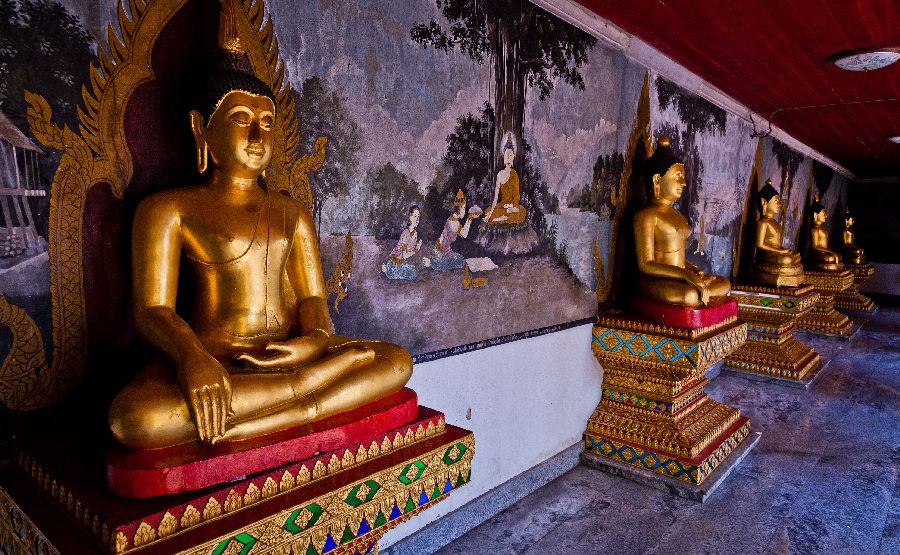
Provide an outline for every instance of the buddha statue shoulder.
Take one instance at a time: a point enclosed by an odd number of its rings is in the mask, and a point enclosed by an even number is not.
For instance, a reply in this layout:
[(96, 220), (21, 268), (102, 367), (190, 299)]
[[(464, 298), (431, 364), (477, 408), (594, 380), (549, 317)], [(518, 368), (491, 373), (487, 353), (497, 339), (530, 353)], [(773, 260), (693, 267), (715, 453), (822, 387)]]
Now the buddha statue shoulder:
[(721, 276), (707, 274), (700, 268), (686, 261), (686, 243), (691, 231), (687, 219), (673, 205), (681, 196), (686, 183), (684, 164), (672, 151), (668, 137), (663, 134), (653, 154), (646, 162), (644, 175), (646, 183), (652, 190), (652, 198), (649, 204), (636, 213), (633, 221), (638, 271), (637, 293), (647, 298), (669, 304), (693, 307), (708, 304), (711, 299), (727, 295), (730, 291), (730, 281)]
[(759, 216), (756, 224), (755, 247), (752, 271), (754, 282), (777, 286), (795, 286), (801, 284), (804, 278), (802, 262), (798, 253), (782, 246), (783, 237), (782, 226), (776, 218), (780, 212), (782, 204), (780, 196), (773, 186), (770, 178), (759, 192)]
[[(209, 177), (201, 185), (170, 189), (147, 197), (138, 206), (133, 225), (132, 250), (134, 316), (137, 330), (160, 356), (138, 372), (112, 402), (108, 421), (115, 439), (129, 448), (156, 449), (200, 441), (205, 444), (250, 438), (320, 420), (353, 409), (401, 390), (412, 375), (412, 358), (403, 348), (383, 342), (355, 340), (333, 334), (315, 229), (310, 211), (296, 200), (263, 188), (258, 181), (272, 158), (276, 109), (273, 91), (254, 75), (248, 59), (237, 47), (222, 52), (219, 62), (213, 67), (189, 117), (196, 145), (197, 170)], [(191, 279), (193, 287), (188, 298), (179, 288), (179, 275)], [(297, 304), (289, 303), (283, 284), (286, 278), (294, 292)], [(189, 309), (176, 311), (176, 302)]]
[(853, 217), (847, 208), (844, 215), (844, 226), (842, 234), (843, 250), (843, 262), (858, 265), (865, 263), (865, 254), (863, 249), (855, 245), (854, 240), (854, 233), (852, 229), (855, 222)]
[(826, 208), (816, 196), (810, 209), (812, 220), (810, 227), (808, 258), (806, 265), (809, 269), (824, 271), (832, 271), (844, 269), (839, 254), (828, 248), (829, 242), (828, 230), (825, 225), (827, 218)]

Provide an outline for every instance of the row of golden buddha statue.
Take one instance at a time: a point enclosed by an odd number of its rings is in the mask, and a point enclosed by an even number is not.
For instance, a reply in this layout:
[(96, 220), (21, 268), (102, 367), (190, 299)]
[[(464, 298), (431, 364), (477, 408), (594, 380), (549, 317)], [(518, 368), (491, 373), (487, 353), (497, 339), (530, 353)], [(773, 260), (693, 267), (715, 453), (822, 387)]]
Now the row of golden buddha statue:
[(849, 293), (854, 275), (843, 266), (865, 267), (863, 250), (853, 244), (852, 221), (848, 214), (843, 240), (843, 256), (829, 249), (825, 206), (816, 198), (810, 208), (809, 243), (805, 265), (799, 253), (783, 246), (783, 229), (778, 219), (783, 201), (769, 180), (756, 194), (758, 215), (755, 225), (749, 272), (742, 272), (734, 286), (726, 277), (710, 275), (686, 261), (685, 252), (691, 226), (674, 206), (686, 185), (684, 163), (672, 152), (667, 136), (662, 136), (644, 167), (645, 186), (653, 194), (647, 205), (637, 210), (632, 223), (637, 272), (635, 294), (613, 310), (601, 312), (593, 331), (592, 350), (604, 369), (602, 400), (586, 425), (583, 463), (700, 501), (756, 443), (760, 434), (751, 430), (749, 420), (736, 409), (709, 399), (704, 391), (707, 370), (723, 358), (726, 370), (756, 380), (809, 388), (825, 366), (819, 354), (793, 336), (794, 328), (848, 339), (856, 329), (855, 324), (834, 309), (835, 298)]

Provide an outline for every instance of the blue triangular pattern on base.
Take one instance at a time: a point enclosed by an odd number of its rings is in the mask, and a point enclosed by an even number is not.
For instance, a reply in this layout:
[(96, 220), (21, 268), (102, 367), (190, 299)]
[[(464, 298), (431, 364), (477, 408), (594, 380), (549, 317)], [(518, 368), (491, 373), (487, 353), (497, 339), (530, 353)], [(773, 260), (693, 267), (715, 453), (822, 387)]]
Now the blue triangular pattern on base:
[(426, 504), (429, 500), (428, 496), (427, 495), (424, 490), (423, 490), (419, 498), (418, 504), (421, 506), (422, 505)]
[(370, 526), (365, 518), (361, 521), (361, 523), (359, 529), (356, 535), (360, 536), (371, 531), (371, 530)]
[(389, 519), (392, 520), (398, 518), (402, 514), (398, 507), (396, 503), (395, 503), (390, 514)]
[(450, 492), (453, 488), (453, 487), (450, 480), (448, 479), (445, 484), (443, 491), (445, 493), (446, 493)]
[(337, 544), (329, 533), (326, 540), (322, 550), (323, 554), (336, 548)]

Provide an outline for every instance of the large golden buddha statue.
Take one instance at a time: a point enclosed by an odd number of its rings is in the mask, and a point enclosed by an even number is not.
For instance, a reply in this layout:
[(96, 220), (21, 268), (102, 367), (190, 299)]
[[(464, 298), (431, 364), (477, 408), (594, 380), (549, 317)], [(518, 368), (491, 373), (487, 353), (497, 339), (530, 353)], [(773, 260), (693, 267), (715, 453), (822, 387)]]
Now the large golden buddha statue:
[(770, 179), (759, 192), (760, 214), (757, 224), (755, 240), (755, 251), (752, 270), (752, 276), (755, 282), (777, 286), (796, 286), (802, 283), (804, 276), (802, 262), (798, 253), (782, 246), (783, 233), (781, 225), (776, 218), (781, 209), (781, 200)]
[(810, 269), (830, 271), (844, 269), (839, 255), (828, 248), (829, 241), (828, 232), (825, 225), (827, 218), (827, 210), (820, 200), (817, 194), (810, 209), (812, 220), (810, 227), (809, 245), (807, 265)]
[(646, 162), (645, 177), (652, 190), (653, 197), (648, 205), (637, 212), (634, 218), (634, 226), (638, 271), (637, 291), (642, 297), (675, 305), (690, 306), (707, 305), (712, 298), (727, 295), (730, 290), (730, 281), (722, 276), (708, 275), (698, 267), (687, 262), (685, 258), (686, 242), (690, 234), (690, 227), (686, 219), (673, 205), (681, 196), (686, 183), (684, 164), (673, 153), (667, 136), (663, 135), (659, 140), (655, 152)]
[(854, 219), (847, 207), (844, 216), (844, 226), (842, 234), (843, 250), (843, 262), (851, 264), (860, 265), (865, 263), (865, 257), (864, 250), (854, 244), (854, 233), (852, 229), (854, 223)]
[[(402, 389), (412, 374), (412, 359), (406, 351), (389, 343), (353, 340), (333, 334), (314, 225), (309, 209), (293, 199), (261, 187), (259, 180), (273, 155), (274, 93), (254, 75), (238, 41), (232, 41), (206, 80), (203, 95), (189, 117), (196, 144), (197, 170), (209, 176), (201, 185), (170, 189), (150, 196), (139, 204), (132, 228), (134, 313), (137, 330), (162, 356), (142, 369), (113, 400), (108, 419), (115, 438), (127, 447), (146, 449), (161, 448), (197, 441), (208, 443), (249, 438), (315, 421), (370, 403)], [(192, 288), (185, 292), (178, 283), (189, 277)], [(285, 293), (289, 283), (297, 304)]]

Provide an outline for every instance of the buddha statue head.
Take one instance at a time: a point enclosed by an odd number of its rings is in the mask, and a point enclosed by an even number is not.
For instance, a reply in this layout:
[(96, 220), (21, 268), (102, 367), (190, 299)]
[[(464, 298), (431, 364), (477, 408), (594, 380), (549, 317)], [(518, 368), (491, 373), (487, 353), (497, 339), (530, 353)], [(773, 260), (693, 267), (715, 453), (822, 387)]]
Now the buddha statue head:
[(815, 194), (814, 201), (810, 208), (810, 211), (814, 225), (823, 225), (827, 219), (827, 211), (825, 205), (821, 202), (818, 194)]
[(769, 178), (763, 188), (759, 190), (760, 211), (763, 216), (773, 217), (779, 214), (781, 209), (781, 200), (780, 195), (777, 190), (773, 187), (771, 178), (770, 180)]
[(652, 192), (653, 201), (661, 201), (671, 204), (677, 201), (681, 196), (686, 185), (685, 170), (683, 162), (672, 150), (669, 137), (664, 134), (659, 138), (654, 154), (646, 161), (644, 169), (645, 173), (645, 180)]
[(844, 226), (846, 230), (850, 230), (855, 222), (853, 217), (850, 212), (849, 207), (845, 209), (844, 216)]
[[(200, 173), (206, 172), (211, 157), (213, 167), (224, 175), (254, 183), (267, 167), (272, 158), (275, 115), (275, 95), (268, 85), (256, 77), (239, 39), (225, 37), (222, 41), (222, 53), (209, 72), (198, 80), (194, 109), (190, 113), (191, 127), (196, 146), (197, 168)], [(223, 33), (229, 34), (227, 17), (223, 17)]]

